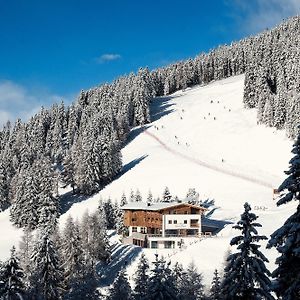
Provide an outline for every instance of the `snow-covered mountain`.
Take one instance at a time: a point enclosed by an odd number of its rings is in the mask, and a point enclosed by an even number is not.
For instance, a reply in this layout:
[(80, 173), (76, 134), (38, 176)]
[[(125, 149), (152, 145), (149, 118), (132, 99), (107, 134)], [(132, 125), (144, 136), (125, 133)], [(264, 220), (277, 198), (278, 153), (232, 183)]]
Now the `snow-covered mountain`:
[[(260, 233), (269, 235), (281, 225), (294, 208), (290, 205), (278, 208), (273, 198), (273, 188), (277, 187), (285, 176), (283, 171), (287, 169), (291, 155), (292, 141), (287, 138), (284, 131), (278, 131), (272, 128), (257, 124), (256, 109), (245, 109), (243, 103), (243, 90), (244, 76), (240, 75), (201, 86), (179, 91), (169, 96), (156, 98), (152, 104), (152, 122), (145, 126), (132, 129), (127, 145), (122, 149), (123, 161), (123, 170), (122, 175), (97, 194), (72, 205), (70, 209), (59, 218), (62, 227), (69, 213), (75, 218), (80, 218), (87, 209), (92, 212), (97, 208), (100, 197), (120, 200), (123, 191), (128, 197), (131, 190), (139, 189), (145, 200), (150, 189), (155, 198), (161, 195), (167, 185), (172, 195), (184, 198), (189, 188), (195, 188), (199, 193), (201, 199), (215, 199), (215, 209), (211, 217), (215, 219), (237, 222), (243, 208), (243, 204), (249, 201), (263, 226)], [(225, 254), (229, 248), (229, 241), (236, 233), (229, 224), (215, 237), (201, 240), (176, 253), (172, 250), (159, 250), (164, 255), (170, 258), (172, 262), (180, 261), (185, 267), (192, 259), (203, 274), (206, 283), (210, 282), (215, 268), (221, 268)], [(14, 244), (18, 244), (22, 231), (14, 228), (9, 221), (9, 214), (8, 210), (0, 214), (0, 259), (4, 259), (8, 256), (10, 247)], [(270, 268), (273, 269), (275, 256), (274, 250), (263, 250), (270, 261)], [(133, 274), (137, 259), (129, 262), (128, 268)], [(144, 251), (152, 261), (155, 251), (150, 249)]]

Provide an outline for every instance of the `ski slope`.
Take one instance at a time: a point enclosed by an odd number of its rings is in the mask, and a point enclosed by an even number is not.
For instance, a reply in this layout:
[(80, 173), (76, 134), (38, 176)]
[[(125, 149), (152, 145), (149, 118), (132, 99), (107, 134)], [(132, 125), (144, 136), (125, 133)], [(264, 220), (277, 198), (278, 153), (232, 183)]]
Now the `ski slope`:
[[(127, 144), (122, 150), (124, 169), (121, 176), (96, 195), (73, 205), (60, 219), (62, 227), (69, 213), (75, 218), (80, 218), (86, 210), (94, 211), (97, 207), (100, 197), (119, 200), (123, 192), (128, 196), (131, 190), (139, 189), (145, 200), (150, 189), (155, 198), (161, 195), (167, 185), (172, 195), (184, 198), (188, 189), (192, 187), (198, 191), (201, 199), (214, 199), (217, 208), (212, 215), (213, 219), (237, 221), (243, 209), (243, 204), (247, 201), (255, 208), (265, 208), (253, 211), (259, 216), (259, 221), (263, 226), (259, 233), (269, 235), (282, 224), (295, 208), (293, 204), (278, 208), (272, 197), (272, 187), (276, 188), (285, 177), (283, 171), (288, 168), (288, 162), (291, 157), (292, 141), (286, 138), (284, 131), (280, 131), (257, 124), (255, 109), (245, 109), (242, 103), (244, 76), (242, 75), (214, 82), (205, 86), (199, 86), (174, 93), (167, 97), (161, 97), (154, 99), (151, 109), (152, 123), (142, 128), (134, 128)], [(229, 240), (238, 233), (229, 225), (215, 237), (199, 240), (180, 252), (167, 249), (158, 251), (173, 262), (180, 261), (185, 267), (193, 260), (204, 276), (205, 283), (210, 283), (215, 267), (221, 270), (225, 254), (229, 248)], [(12, 228), (8, 218), (8, 212), (3, 212), (0, 216), (0, 260), (6, 257), (12, 244), (18, 244), (20, 231)], [(263, 250), (270, 259), (270, 268), (274, 268), (274, 260), (277, 253), (273, 250)], [(128, 264), (129, 273), (134, 275), (137, 259)], [(144, 249), (145, 254), (153, 261), (155, 251), (150, 249)]]

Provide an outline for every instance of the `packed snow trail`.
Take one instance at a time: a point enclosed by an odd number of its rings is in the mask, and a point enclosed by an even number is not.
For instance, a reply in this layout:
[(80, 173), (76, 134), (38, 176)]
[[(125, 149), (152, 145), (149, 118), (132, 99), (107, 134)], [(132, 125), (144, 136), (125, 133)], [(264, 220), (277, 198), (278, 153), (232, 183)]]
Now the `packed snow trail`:
[(251, 182), (267, 188), (273, 188), (272, 184), (267, 182), (247, 175), (222, 168), (215, 165), (210, 164), (201, 160), (191, 157), (178, 151), (173, 149), (168, 146), (154, 134), (150, 132), (147, 129), (143, 132), (155, 140), (167, 151), (175, 155), (185, 159), (191, 162), (199, 165), (206, 168), (231, 176)]

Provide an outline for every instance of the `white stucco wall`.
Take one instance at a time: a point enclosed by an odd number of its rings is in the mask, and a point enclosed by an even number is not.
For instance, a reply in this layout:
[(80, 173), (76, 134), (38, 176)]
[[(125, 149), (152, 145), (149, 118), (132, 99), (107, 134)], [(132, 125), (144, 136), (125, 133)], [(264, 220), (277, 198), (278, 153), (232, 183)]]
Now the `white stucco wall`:
[[(171, 215), (163, 215), (163, 230), (171, 229), (199, 229), (199, 234), (201, 231), (201, 215), (195, 214), (173, 214)], [(191, 220), (196, 220), (197, 218), (199, 227), (192, 227), (191, 224)], [(178, 224), (174, 224), (174, 220), (176, 220)], [(186, 219), (186, 225), (184, 222)], [(168, 224), (170, 220), (171, 224)]]

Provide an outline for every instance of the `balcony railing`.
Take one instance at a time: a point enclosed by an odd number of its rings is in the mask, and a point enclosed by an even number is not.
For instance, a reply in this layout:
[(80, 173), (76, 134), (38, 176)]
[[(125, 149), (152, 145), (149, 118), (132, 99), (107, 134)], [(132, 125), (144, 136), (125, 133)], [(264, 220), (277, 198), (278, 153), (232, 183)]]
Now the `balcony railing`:
[(210, 232), (201, 232), (203, 233), (192, 235), (176, 234), (165, 234), (164, 236), (161, 234), (145, 234), (149, 237), (211, 237), (212, 235), (212, 233)]

